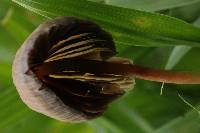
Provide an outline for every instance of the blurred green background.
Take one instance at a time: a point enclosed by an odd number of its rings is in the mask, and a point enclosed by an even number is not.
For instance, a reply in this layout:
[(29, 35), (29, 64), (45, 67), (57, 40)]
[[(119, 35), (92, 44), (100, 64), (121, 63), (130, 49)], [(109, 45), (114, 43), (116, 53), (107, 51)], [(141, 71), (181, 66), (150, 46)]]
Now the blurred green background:
[[(12, 1), (8, 0), (0, 0), (0, 133), (93, 133), (185, 133), (200, 133), (200, 114), (186, 104), (178, 96), (178, 92), (182, 96), (197, 109), (200, 110), (200, 85), (179, 85), (165, 84), (163, 94), (159, 95), (162, 83), (158, 83), (140, 80), (136, 80), (136, 84), (135, 88), (119, 99), (110, 105), (108, 111), (101, 117), (95, 120), (78, 124), (63, 123), (52, 119), (31, 110), (22, 102), (12, 82), (11, 71), (12, 61), (17, 50), (32, 31), (41, 23), (54, 17), (67, 15), (90, 19), (95, 21), (103, 26), (107, 30), (113, 34), (116, 41), (117, 48), (120, 56), (132, 59), (134, 63), (155, 68), (170, 69), (182, 71), (200, 71), (200, 33), (200, 29), (194, 27), (200, 27), (200, 0), (104, 0), (90, 0), (91, 2), (84, 0), (16, 0)], [(140, 17), (146, 17), (156, 21), (155, 25), (162, 29), (146, 29), (137, 25), (132, 25), (125, 21), (136, 14), (142, 15)], [(154, 14), (163, 14), (184, 20), (194, 26), (183, 25), (182, 29), (177, 29), (179, 20), (169, 17)], [(180, 46), (181, 43), (188, 46)], [(142, 11), (138, 13), (135, 9)], [(145, 11), (154, 13), (147, 13)]]

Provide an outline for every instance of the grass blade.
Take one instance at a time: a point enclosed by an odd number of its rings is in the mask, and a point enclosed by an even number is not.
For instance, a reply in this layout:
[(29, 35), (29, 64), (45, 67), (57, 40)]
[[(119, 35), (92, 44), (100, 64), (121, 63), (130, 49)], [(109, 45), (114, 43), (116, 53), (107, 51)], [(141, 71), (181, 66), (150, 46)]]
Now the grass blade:
[(147, 11), (157, 11), (169, 9), (173, 8), (180, 7), (192, 4), (199, 2), (200, 2), (200, 0), (153, 0), (155, 1), (147, 0), (105, 0), (106, 5), (107, 4), (123, 7), (133, 9), (135, 9)]
[(53, 0), (45, 0), (41, 1), (37, 0), (33, 1), (27, 0), (12, 0), (28, 9), (47, 17), (66, 16), (75, 16), (83, 18), (87, 18), (95, 21), (113, 34), (114, 39), (118, 42), (129, 45), (154, 46), (182, 45), (200, 46), (200, 29), (178, 19), (158, 14), (149, 13), (140, 11), (121, 8), (111, 6), (83, 0), (78, 0), (68, 1), (60, 0), (58, 3)]

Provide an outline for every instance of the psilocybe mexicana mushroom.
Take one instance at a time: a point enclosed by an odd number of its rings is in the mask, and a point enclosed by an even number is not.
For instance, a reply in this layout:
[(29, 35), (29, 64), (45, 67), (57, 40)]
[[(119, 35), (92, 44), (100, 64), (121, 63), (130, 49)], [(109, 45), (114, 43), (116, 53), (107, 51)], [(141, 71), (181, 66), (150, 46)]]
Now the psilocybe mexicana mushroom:
[(200, 84), (200, 78), (199, 74), (196, 74), (184, 72), (175, 72), (162, 70), (158, 70), (144, 67), (133, 64), (131, 60), (119, 57), (115, 57), (116, 53), (116, 49), (111, 35), (102, 29), (98, 25), (93, 22), (72, 17), (61, 17), (42, 24), (32, 33), (17, 52), (13, 65), (13, 77), (14, 83), (21, 98), (27, 106), (36, 111), (58, 120), (69, 122), (79, 122), (95, 118), (102, 115), (106, 110), (109, 103), (123, 95), (127, 90), (134, 87), (134, 78), (138, 78), (148, 80), (168, 83), (183, 84)]

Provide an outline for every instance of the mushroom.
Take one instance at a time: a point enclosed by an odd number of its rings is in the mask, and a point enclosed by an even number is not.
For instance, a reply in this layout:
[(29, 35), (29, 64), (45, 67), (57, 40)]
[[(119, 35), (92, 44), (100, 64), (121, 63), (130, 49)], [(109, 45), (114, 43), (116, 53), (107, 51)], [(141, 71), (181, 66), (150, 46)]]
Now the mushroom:
[(28, 38), (17, 52), (13, 65), (13, 80), (19, 94), (24, 103), (33, 110), (41, 113), (58, 120), (68, 122), (80, 122), (96, 118), (102, 115), (106, 110), (109, 104), (114, 100), (122, 96), (125, 92), (134, 87), (134, 79), (137, 78), (154, 81), (181, 84), (196, 84), (200, 83), (200, 78), (199, 74), (196, 74), (184, 72), (175, 72), (148, 68), (136, 65), (129, 59), (114, 56), (117, 54), (115, 46), (112, 36), (95, 23), (88, 20), (84, 20), (73, 17), (61, 17), (41, 24)]

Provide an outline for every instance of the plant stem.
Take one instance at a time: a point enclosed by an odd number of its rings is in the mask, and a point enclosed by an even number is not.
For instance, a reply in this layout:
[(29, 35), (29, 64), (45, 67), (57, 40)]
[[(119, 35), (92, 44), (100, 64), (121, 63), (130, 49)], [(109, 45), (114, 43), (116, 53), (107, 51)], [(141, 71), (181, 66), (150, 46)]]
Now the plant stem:
[(165, 70), (161, 70), (149, 68), (135, 65), (133, 65), (132, 68), (133, 70), (130, 72), (135, 75), (136, 78), (147, 80), (161, 82), (167, 83), (182, 84), (200, 84), (200, 74), (196, 74), (189, 72), (178, 72)]
[(63, 71), (75, 71), (87, 73), (100, 74), (111, 74), (129, 76), (133, 76), (140, 79), (148, 80), (152, 81), (168, 83), (181, 84), (200, 84), (200, 73), (182, 72), (176, 72), (172, 71), (149, 68), (137, 65), (129, 64), (125, 64), (109, 62), (92, 60), (76, 59), (65, 59), (63, 60), (54, 61), (50, 62), (46, 62), (37, 66), (33, 67), (33, 71), (35, 71), (39, 77), (45, 76), (49, 74), (55, 73), (59, 73)]

